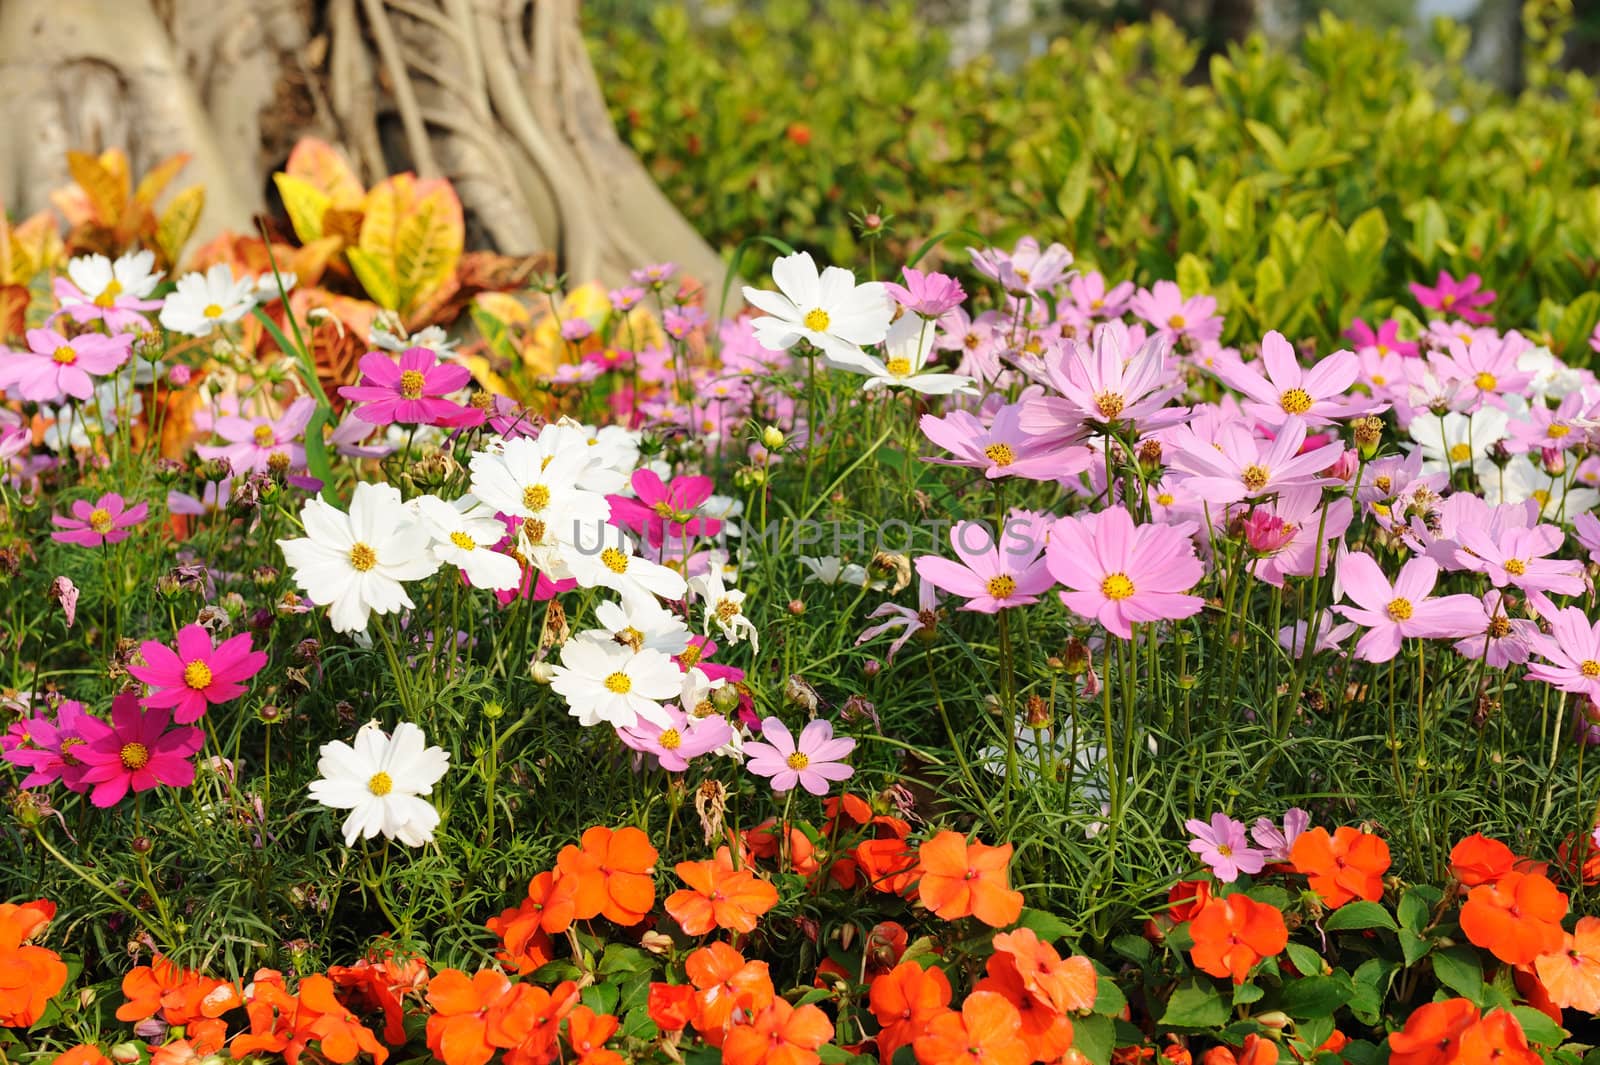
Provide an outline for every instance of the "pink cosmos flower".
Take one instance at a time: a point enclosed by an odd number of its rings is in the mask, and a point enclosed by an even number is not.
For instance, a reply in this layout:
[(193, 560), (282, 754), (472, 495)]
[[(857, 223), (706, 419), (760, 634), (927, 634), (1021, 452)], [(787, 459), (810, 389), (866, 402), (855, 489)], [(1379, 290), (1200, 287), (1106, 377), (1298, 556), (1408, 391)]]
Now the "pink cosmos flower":
[(1465, 342), (1451, 338), (1444, 353), (1435, 352), (1429, 356), (1429, 367), (1446, 386), (1454, 385), (1458, 410), (1471, 411), (1486, 401), (1501, 407), (1507, 395), (1522, 396), (1534, 375), (1518, 367), (1519, 357), (1529, 346), (1519, 334), (1512, 333), (1503, 338)]
[(570, 342), (582, 341), (594, 333), (594, 325), (584, 318), (578, 317), (568, 319), (561, 323), (559, 331), (562, 338)]
[(1191, 526), (1148, 524), (1135, 526), (1127, 511), (1114, 507), (1100, 512), (1059, 518), (1052, 526), (1045, 557), (1049, 573), (1069, 590), (1058, 593), (1062, 602), (1075, 614), (1096, 620), (1114, 635), (1130, 638), (1133, 624), (1187, 618), (1199, 612), (1205, 603), (1201, 596), (1187, 594), (1202, 578), (1205, 569), (1194, 551)]
[(1097, 271), (1090, 271), (1071, 278), (1068, 282), (1069, 305), (1080, 321), (1120, 318), (1127, 310), (1135, 291), (1135, 285), (1130, 281), (1124, 281), (1107, 290), (1105, 277)]
[(676, 272), (677, 268), (676, 264), (668, 262), (649, 265), (630, 271), (630, 279), (637, 285), (642, 285), (652, 288), (661, 288)]
[(939, 615), (937, 591), (932, 583), (919, 577), (917, 582), (918, 604), (915, 609), (890, 602), (883, 602), (869, 615), (870, 619), (887, 619), (862, 631), (854, 643), (859, 646), (890, 632), (899, 630), (889, 647), (885, 657), (891, 664), (896, 655), (913, 636), (924, 633), (931, 637), (936, 630)]
[(1281, 333), (1272, 330), (1262, 341), (1260, 366), (1232, 360), (1220, 362), (1214, 372), (1223, 383), (1246, 396), (1244, 411), (1266, 426), (1277, 427), (1292, 417), (1299, 417), (1309, 426), (1325, 426), (1336, 420), (1367, 412), (1373, 404), (1349, 401), (1345, 395), (1357, 378), (1360, 368), (1359, 361), (1353, 353), (1346, 351), (1332, 353), (1308, 370), (1302, 369), (1294, 349)]
[(76, 753), (85, 742), (85, 721), (93, 722), (90, 726), (98, 725), (77, 701), (65, 700), (57, 707), (54, 721), (42, 713), (21, 722), (23, 742), (4, 751), (3, 759), (30, 771), (18, 784), (22, 789), (45, 786), (60, 781), (72, 791), (83, 791), (81, 779), (85, 766)]
[(645, 467), (633, 472), (631, 483), (637, 498), (615, 495), (607, 496), (613, 522), (646, 536), (652, 546), (661, 547), (668, 538), (680, 540), (686, 537), (716, 536), (721, 530), (721, 520), (696, 515), (696, 511), (713, 494), (714, 484), (710, 478), (699, 476), (678, 476), (665, 485), (659, 475)]
[(766, 742), (746, 742), (742, 749), (748, 757), (746, 769), (757, 776), (770, 777), (773, 791), (781, 793), (791, 790), (797, 783), (812, 795), (821, 796), (827, 793), (830, 781), (843, 781), (853, 775), (853, 769), (840, 761), (854, 749), (856, 741), (850, 738), (835, 738), (831, 724), (823, 719), (812, 720), (802, 730), (797, 742), (783, 722), (775, 716), (762, 720), (761, 733)]
[[(1358, 626), (1350, 622), (1340, 622), (1327, 610), (1322, 610), (1319, 616), (1315, 641), (1310, 653), (1317, 654), (1332, 652), (1343, 654), (1342, 648), (1345, 641), (1358, 630)], [(1278, 645), (1295, 658), (1303, 657), (1310, 637), (1310, 623), (1306, 620), (1300, 620), (1289, 626), (1280, 627), (1276, 635)]]
[(1064, 279), (1073, 261), (1072, 253), (1059, 243), (1053, 243), (1041, 251), (1038, 241), (1031, 236), (1023, 236), (1009, 254), (997, 248), (980, 250), (972, 248), (967, 249), (974, 266), (980, 273), (1002, 285), (1008, 292), (1032, 295), (1052, 289)]
[(1506, 612), (1503, 593), (1491, 590), (1482, 597), (1486, 620), (1485, 631), (1464, 637), (1453, 645), (1453, 649), (1464, 658), (1473, 661), (1483, 660), (1490, 668), (1503, 669), (1512, 664), (1520, 664), (1527, 661), (1532, 650), (1532, 639), (1539, 631), (1537, 624), (1529, 619), (1509, 617)]
[[(1346, 494), (1324, 501), (1321, 489), (1314, 487), (1298, 487), (1284, 490), (1275, 501), (1255, 507), (1250, 516), (1268, 516), (1282, 524), (1277, 533), (1283, 542), (1267, 557), (1256, 560), (1251, 565), (1254, 577), (1276, 587), (1283, 587), (1286, 577), (1309, 577), (1325, 571), (1334, 552), (1333, 544), (1343, 536), (1353, 519), (1353, 504)], [(1318, 549), (1319, 531), (1322, 539), (1320, 553)]]
[(922, 317), (938, 318), (962, 304), (967, 295), (957, 279), (938, 272), (924, 272), (906, 265), (903, 269), (906, 285), (886, 281), (883, 288), (898, 303)]
[(61, 575), (54, 578), (47, 594), (59, 603), (63, 613), (66, 628), (70, 630), (74, 623), (80, 591), (69, 577)]
[(1593, 699), (1600, 699), (1600, 625), (1591, 625), (1581, 608), (1573, 606), (1562, 609), (1546, 616), (1551, 630), (1549, 635), (1537, 631), (1529, 636), (1532, 653), (1544, 660), (1534, 663), (1528, 668), (1527, 678), (1545, 682), (1564, 692), (1586, 695)]
[(1419, 351), (1417, 343), (1402, 341), (1399, 337), (1399, 322), (1394, 319), (1384, 320), (1376, 330), (1357, 317), (1344, 335), (1358, 346), (1358, 354), (1370, 349), (1380, 355), (1397, 354), (1404, 357), (1415, 357)]
[(176, 651), (156, 641), (146, 641), (139, 646), (146, 665), (129, 665), (130, 674), (153, 689), (143, 700), (144, 706), (170, 708), (177, 724), (188, 724), (201, 719), (208, 705), (226, 703), (244, 694), (248, 687), (246, 682), (264, 667), (268, 657), (265, 651), (253, 651), (251, 637), (247, 632), (231, 638), (214, 647), (209, 633), (199, 624), (191, 624), (180, 630), (176, 640)]
[(1573, 536), (1588, 553), (1589, 561), (1600, 565), (1600, 518), (1591, 512), (1585, 512), (1577, 515), (1573, 520)]
[(716, 750), (731, 741), (734, 732), (724, 717), (715, 714), (704, 718), (692, 718), (679, 707), (666, 704), (664, 711), (669, 720), (665, 726), (640, 718), (634, 726), (616, 729), (619, 738), (631, 749), (654, 757), (662, 769), (672, 772), (681, 772), (687, 769), (689, 760)]
[(375, 425), (416, 424), (458, 427), (481, 422), (483, 413), (441, 397), (466, 387), (472, 375), (465, 366), (439, 363), (436, 354), (427, 348), (413, 347), (404, 351), (397, 364), (386, 352), (370, 351), (359, 361), (362, 377), (358, 385), (339, 388), (340, 396), (362, 404), (356, 411), (356, 417)]
[(116, 493), (107, 493), (92, 504), (85, 500), (77, 500), (70, 505), (71, 517), (53, 514), (51, 520), (61, 531), (52, 533), (52, 538), (58, 542), (90, 547), (119, 542), (129, 537), (131, 529), (145, 520), (148, 514), (148, 504), (141, 502), (130, 508), (126, 507), (122, 496)]
[(1483, 607), (1477, 596), (1461, 594), (1430, 599), (1440, 567), (1429, 558), (1414, 558), (1406, 562), (1392, 584), (1384, 575), (1376, 560), (1364, 552), (1343, 554), (1336, 570), (1342, 593), (1356, 605), (1334, 607), (1344, 617), (1367, 629), (1355, 647), (1356, 658), (1371, 662), (1387, 662), (1399, 652), (1404, 638), (1460, 637), (1482, 631), (1486, 623)]
[(1540, 402), (1534, 402), (1526, 412), (1526, 419), (1513, 419), (1509, 424), (1510, 437), (1505, 441), (1506, 451), (1516, 454), (1549, 448), (1565, 450), (1587, 443), (1587, 430), (1579, 425), (1579, 419), (1589, 420), (1586, 409), (1591, 401), (1584, 391), (1576, 391), (1564, 396), (1555, 410)]
[(1219, 882), (1233, 884), (1241, 873), (1252, 874), (1260, 872), (1265, 866), (1266, 857), (1264, 853), (1251, 847), (1247, 841), (1244, 824), (1219, 812), (1212, 815), (1209, 824), (1194, 818), (1185, 822), (1185, 829), (1195, 837), (1188, 845), (1189, 850), (1197, 854)]
[(1021, 426), (1022, 404), (1008, 404), (998, 409), (988, 425), (969, 411), (953, 410), (942, 417), (924, 413), (919, 425), (927, 438), (953, 455), (952, 459), (928, 458), (929, 462), (981, 469), (989, 481), (1016, 475), (1031, 480), (1058, 480), (1075, 475), (1087, 468), (1094, 454), (1089, 448), (1077, 445), (1057, 445), (1046, 439), (1026, 433)]
[(112, 373), (129, 358), (133, 338), (131, 334), (107, 335), (88, 333), (69, 339), (49, 327), (26, 330), (29, 351), (19, 352), (0, 346), (0, 388), (15, 392), (15, 397), (39, 403), (56, 403), (68, 397), (86, 401), (94, 395), (94, 377)]
[(1482, 280), (1478, 274), (1471, 274), (1457, 282), (1447, 271), (1440, 271), (1435, 286), (1431, 288), (1415, 282), (1409, 284), (1411, 292), (1421, 306), (1455, 315), (1473, 324), (1485, 324), (1493, 320), (1491, 316), (1476, 310), (1493, 302), (1497, 294), (1491, 290), (1480, 291)]
[(676, 339), (686, 339), (694, 330), (708, 323), (708, 313), (699, 306), (690, 305), (668, 308), (663, 315), (663, 324), (668, 335)]
[(1175, 444), (1172, 466), (1188, 475), (1187, 486), (1202, 498), (1217, 505), (1262, 497), (1292, 487), (1324, 484), (1322, 475), (1344, 452), (1342, 443), (1333, 443), (1302, 452), (1307, 436), (1306, 422), (1292, 415), (1283, 422), (1275, 439), (1268, 441), (1258, 438), (1244, 425), (1235, 422), (1223, 426), (1215, 443), (1201, 439), (1189, 426), (1180, 427), (1169, 439)]
[(961, 522), (951, 527), (950, 540), (960, 563), (936, 556), (920, 556), (915, 563), (918, 574), (937, 588), (967, 600), (960, 609), (993, 614), (1004, 608), (1033, 604), (1054, 582), (1040, 556), (1043, 549), (1045, 528), (1030, 522), (1008, 522), (999, 545), (986, 525), (980, 522)]
[(261, 472), (297, 470), (305, 466), (305, 449), (297, 440), (305, 430), (315, 410), (315, 399), (302, 397), (292, 402), (279, 419), (226, 416), (218, 418), (213, 431), (229, 443), (222, 445), (198, 445), (195, 451), (205, 459), (227, 458), (235, 474)]
[(207, 481), (199, 497), (174, 490), (169, 490), (166, 503), (169, 514), (200, 517), (219, 512), (227, 507), (231, 496), (232, 478), (224, 478), (218, 481)]
[(140, 711), (137, 696), (127, 692), (113, 700), (111, 724), (87, 717), (82, 724), (87, 742), (73, 750), (86, 766), (80, 778), (82, 785), (92, 786), (91, 801), (96, 807), (109, 808), (121, 801), (130, 790), (137, 793), (163, 785), (186, 788), (194, 782), (195, 767), (190, 758), (204, 744), (204, 731), (191, 726), (168, 729), (170, 710), (159, 706)]
[(1202, 342), (1217, 341), (1220, 337), (1224, 320), (1216, 313), (1217, 301), (1211, 296), (1198, 296), (1185, 300), (1178, 285), (1171, 281), (1156, 281), (1150, 290), (1140, 290), (1130, 301), (1128, 310), (1152, 327), (1155, 333), (1174, 345), (1186, 344), (1190, 347), (1198, 347)]
[(1547, 558), (1562, 548), (1566, 536), (1557, 525), (1543, 524), (1530, 528), (1507, 527), (1499, 530), (1497, 535), (1482, 526), (1468, 523), (1456, 529), (1454, 538), (1459, 547), (1455, 559), (1462, 568), (1488, 575), (1495, 587), (1512, 586), (1541, 597), (1546, 593), (1577, 595), (1584, 591), (1583, 566), (1575, 560)]
[(625, 312), (630, 310), (642, 300), (645, 294), (645, 290), (638, 287), (629, 286), (608, 291), (608, 298), (613, 309), (618, 312)]
[(1187, 414), (1186, 408), (1166, 406), (1185, 389), (1183, 379), (1169, 366), (1166, 343), (1151, 337), (1128, 358), (1117, 331), (1103, 325), (1095, 329), (1091, 344), (1074, 341), (1066, 343), (1058, 357), (1046, 360), (1044, 370), (1047, 382), (1060, 396), (1025, 399), (1020, 422), (1024, 432), (1053, 439), (1069, 439), (1081, 433), (1087, 424), (1104, 425), (1130, 424), (1147, 433), (1181, 421)]
[(1267, 862), (1288, 862), (1295, 841), (1309, 828), (1310, 818), (1309, 812), (1297, 807), (1292, 807), (1285, 811), (1282, 827), (1265, 817), (1258, 818), (1251, 830), (1251, 837), (1262, 850)]

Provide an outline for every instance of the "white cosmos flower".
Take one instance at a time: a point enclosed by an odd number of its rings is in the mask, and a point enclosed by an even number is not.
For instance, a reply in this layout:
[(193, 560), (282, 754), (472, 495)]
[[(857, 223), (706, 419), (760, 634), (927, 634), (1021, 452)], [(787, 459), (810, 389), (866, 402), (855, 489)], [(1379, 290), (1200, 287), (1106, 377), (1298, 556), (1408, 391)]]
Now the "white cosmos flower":
[(712, 623), (716, 624), (730, 643), (737, 643), (746, 638), (750, 640), (753, 652), (759, 652), (758, 630), (741, 609), (746, 597), (745, 593), (737, 589), (728, 588), (724, 583), (722, 569), (714, 564), (706, 573), (693, 578), (688, 582), (690, 590), (703, 601), (705, 612), (705, 631), (709, 633)]
[(862, 346), (880, 343), (887, 334), (894, 308), (882, 284), (874, 281), (857, 286), (852, 272), (832, 265), (819, 273), (809, 253), (801, 252), (777, 259), (771, 272), (779, 293), (745, 287), (743, 293), (747, 301), (767, 314), (752, 321), (755, 338), (768, 351), (786, 350), (803, 339), (824, 352), (833, 363), (856, 358)]
[(193, 272), (179, 279), (175, 291), (168, 296), (160, 314), (160, 323), (168, 330), (198, 337), (209, 335), (218, 324), (235, 322), (248, 313), (256, 303), (257, 283), (254, 277), (236, 279), (230, 266), (225, 263), (216, 263), (206, 273)]
[[(544, 523), (545, 531), (561, 541), (570, 542), (577, 529), (608, 521), (611, 507), (602, 493), (580, 487), (579, 482), (593, 460), (587, 448), (569, 447), (553, 452), (533, 439), (517, 438), (506, 441), (498, 448), (475, 452), (469, 459), (472, 494), (501, 513)], [(545, 537), (531, 537), (540, 542)]]
[(627, 600), (683, 599), (686, 588), (685, 579), (675, 571), (637, 555), (633, 540), (616, 526), (605, 524), (583, 529), (572, 545), (563, 545), (562, 554), (572, 574), (582, 587), (606, 587), (615, 590)]
[(97, 300), (111, 305), (119, 296), (139, 301), (148, 298), (162, 277), (162, 272), (153, 270), (155, 259), (152, 251), (127, 252), (114, 261), (101, 254), (73, 257), (67, 264), (68, 278), (83, 295), (83, 299), (73, 296), (63, 297), (60, 301), (64, 309), (82, 303), (96, 304)]
[(652, 648), (636, 652), (621, 644), (590, 639), (573, 639), (563, 646), (560, 662), (553, 670), (550, 686), (567, 701), (569, 713), (587, 727), (604, 722), (619, 728), (633, 727), (640, 718), (666, 728), (672, 722), (661, 703), (680, 696), (683, 674), (669, 656)]
[(1583, 372), (1566, 366), (1546, 347), (1540, 346), (1527, 349), (1518, 356), (1516, 366), (1519, 371), (1533, 373), (1534, 377), (1527, 387), (1527, 393), (1530, 398), (1550, 398), (1558, 401), (1584, 386), (1585, 380)]
[(455, 566), (462, 570), (473, 586), (498, 590), (511, 590), (521, 583), (521, 566), (515, 559), (492, 548), (505, 536), (505, 526), (492, 512), (469, 494), (451, 503), (428, 494), (414, 501), (414, 506), (433, 542), (433, 552), (442, 564)]
[(1422, 449), (1424, 457), (1423, 472), (1434, 473), (1460, 467), (1486, 457), (1491, 446), (1508, 435), (1509, 418), (1505, 411), (1490, 407), (1485, 407), (1469, 416), (1452, 410), (1441, 416), (1428, 411), (1419, 411), (1409, 426), (1409, 435)]
[(402, 501), (398, 490), (387, 484), (357, 483), (348, 515), (318, 498), (308, 499), (300, 515), (307, 537), (277, 541), (299, 584), (313, 603), (330, 606), (330, 620), (336, 632), (365, 631), (371, 613), (386, 614), (414, 606), (400, 582), (423, 579), (436, 571), (440, 563), (430, 549), (430, 536), (419, 518)]
[(652, 598), (626, 598), (620, 602), (602, 602), (596, 608), (596, 619), (603, 628), (591, 631), (605, 640), (626, 646), (636, 651), (650, 649), (670, 655), (680, 654), (690, 643), (690, 634), (683, 620)]
[(318, 767), (321, 778), (309, 784), (310, 796), (327, 807), (352, 810), (342, 825), (346, 846), (353, 846), (357, 838), (370, 839), (379, 834), (416, 848), (430, 842), (441, 816), (425, 798), (449, 768), (449, 754), (440, 747), (428, 747), (422, 729), (410, 722), (398, 724), (391, 738), (375, 720), (359, 729), (353, 746), (337, 740), (322, 745)]
[[(621, 453), (615, 448), (616, 436), (608, 435), (608, 445), (602, 447), (598, 431), (584, 426), (568, 417), (544, 427), (533, 440), (534, 452), (542, 458), (569, 452), (580, 460), (580, 468), (575, 478), (576, 485), (583, 490), (605, 494), (625, 492), (634, 464), (620, 465), (614, 461)], [(637, 461), (636, 445), (632, 454)]]
[(1491, 506), (1521, 503), (1531, 497), (1540, 503), (1540, 519), (1547, 521), (1569, 521), (1577, 515), (1593, 510), (1600, 501), (1600, 493), (1579, 483), (1568, 486), (1569, 476), (1553, 477), (1536, 466), (1526, 454), (1512, 456), (1503, 468), (1487, 460), (1476, 463), (1475, 471), (1482, 496)]
[(927, 395), (943, 395), (975, 392), (972, 378), (958, 374), (922, 372), (933, 349), (937, 328), (930, 322), (915, 315), (905, 314), (889, 328), (882, 357), (861, 351), (840, 360), (846, 369), (868, 375), (862, 387), (865, 392), (879, 388), (907, 388)]
[(826, 556), (820, 557), (800, 556), (799, 561), (809, 572), (806, 582), (816, 581), (825, 585), (848, 584), (860, 586), (866, 584), (867, 575), (864, 567), (856, 563), (847, 564), (837, 556)]
[(269, 304), (278, 300), (292, 291), (298, 279), (295, 273), (280, 270), (276, 278), (270, 270), (258, 276), (255, 280), (254, 299), (263, 304)]

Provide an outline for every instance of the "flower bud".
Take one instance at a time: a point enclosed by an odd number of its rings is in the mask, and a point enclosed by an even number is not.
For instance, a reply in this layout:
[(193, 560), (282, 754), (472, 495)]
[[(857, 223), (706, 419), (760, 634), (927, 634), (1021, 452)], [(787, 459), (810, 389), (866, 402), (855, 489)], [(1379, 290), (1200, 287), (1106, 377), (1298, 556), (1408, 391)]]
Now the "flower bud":
[(1351, 424), (1355, 443), (1361, 457), (1370, 460), (1376, 452), (1382, 438), (1383, 422), (1379, 417), (1369, 415), (1354, 419)]
[(866, 661), (863, 665), (863, 673), (869, 680), (876, 677), (882, 672), (882, 663), (878, 660), (874, 658)]
[(737, 688), (730, 684), (715, 689), (712, 694), (711, 701), (717, 710), (725, 714), (738, 708), (740, 701), (740, 693)]
[(786, 607), (787, 611), (791, 616), (798, 617), (803, 616), (806, 611), (806, 603), (802, 600), (797, 598), (790, 600)]
[(1541, 452), (1541, 464), (1544, 472), (1553, 477), (1561, 477), (1566, 471), (1566, 462), (1565, 453), (1562, 449), (1551, 447), (1542, 447)]
[(671, 952), (673, 942), (670, 936), (654, 931), (647, 931), (640, 938), (640, 946), (649, 953), (664, 956)]
[(153, 841), (147, 836), (140, 835), (133, 838), (130, 844), (131, 849), (137, 854), (149, 854), (153, 848)]
[(530, 661), (530, 675), (535, 682), (542, 685), (548, 685), (553, 681), (555, 667), (547, 661), (541, 660)]
[(502, 704), (495, 700), (491, 700), (484, 703), (481, 711), (484, 717), (489, 720), (497, 720), (504, 716), (505, 708)]
[(133, 1065), (141, 1060), (143, 1048), (137, 1043), (132, 1041), (117, 1044), (111, 1048), (109, 1057), (120, 1065)]
[(1359, 467), (1357, 452), (1346, 448), (1328, 469), (1324, 475), (1346, 482), (1353, 478)]
[(776, 425), (768, 425), (762, 429), (760, 438), (763, 447), (770, 451), (777, 451), (782, 449), (787, 442), (784, 434)]
[(179, 389), (185, 387), (191, 382), (193, 373), (190, 367), (182, 364), (171, 366), (167, 374), (168, 383), (172, 388)]

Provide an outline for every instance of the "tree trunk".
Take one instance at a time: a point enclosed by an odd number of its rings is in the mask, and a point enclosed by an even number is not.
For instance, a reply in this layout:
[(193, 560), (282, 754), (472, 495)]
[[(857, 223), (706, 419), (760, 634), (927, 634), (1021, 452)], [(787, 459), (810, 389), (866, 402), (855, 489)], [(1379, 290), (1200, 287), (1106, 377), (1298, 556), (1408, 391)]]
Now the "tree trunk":
[(251, 217), (268, 206), (270, 177), (300, 136), (315, 135), (341, 146), (369, 183), (399, 169), (455, 182), (476, 243), (514, 254), (552, 250), (571, 279), (619, 282), (630, 267), (668, 259), (714, 288), (722, 282), (722, 262), (664, 196), (613, 130), (578, 24), (578, 0), (0, 0), (0, 201), (16, 216), (41, 208), (52, 189), (66, 183), (65, 151), (125, 147), (136, 174), (179, 150), (195, 153), (185, 178), (205, 184), (208, 200), (198, 237), (252, 229)]

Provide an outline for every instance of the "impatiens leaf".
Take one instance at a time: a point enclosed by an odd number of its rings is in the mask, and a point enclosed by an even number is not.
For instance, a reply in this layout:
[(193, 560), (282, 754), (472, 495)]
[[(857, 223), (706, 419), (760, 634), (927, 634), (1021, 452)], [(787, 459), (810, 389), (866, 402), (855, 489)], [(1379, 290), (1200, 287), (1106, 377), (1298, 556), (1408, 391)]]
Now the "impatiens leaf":
[(1485, 990), (1481, 961), (1477, 952), (1469, 946), (1456, 945), (1437, 952), (1432, 956), (1432, 969), (1440, 983), (1476, 1004), (1484, 1002)]
[(1398, 931), (1399, 927), (1387, 910), (1381, 904), (1364, 900), (1358, 900), (1344, 906), (1328, 917), (1323, 926), (1326, 931), (1356, 930), (1374, 928), (1380, 928), (1391, 931)]
[(1228, 1006), (1213, 985), (1191, 980), (1179, 985), (1169, 998), (1161, 1020), (1162, 1024), (1177, 1027), (1199, 1028), (1216, 1026), (1225, 1022), (1229, 1014)]

